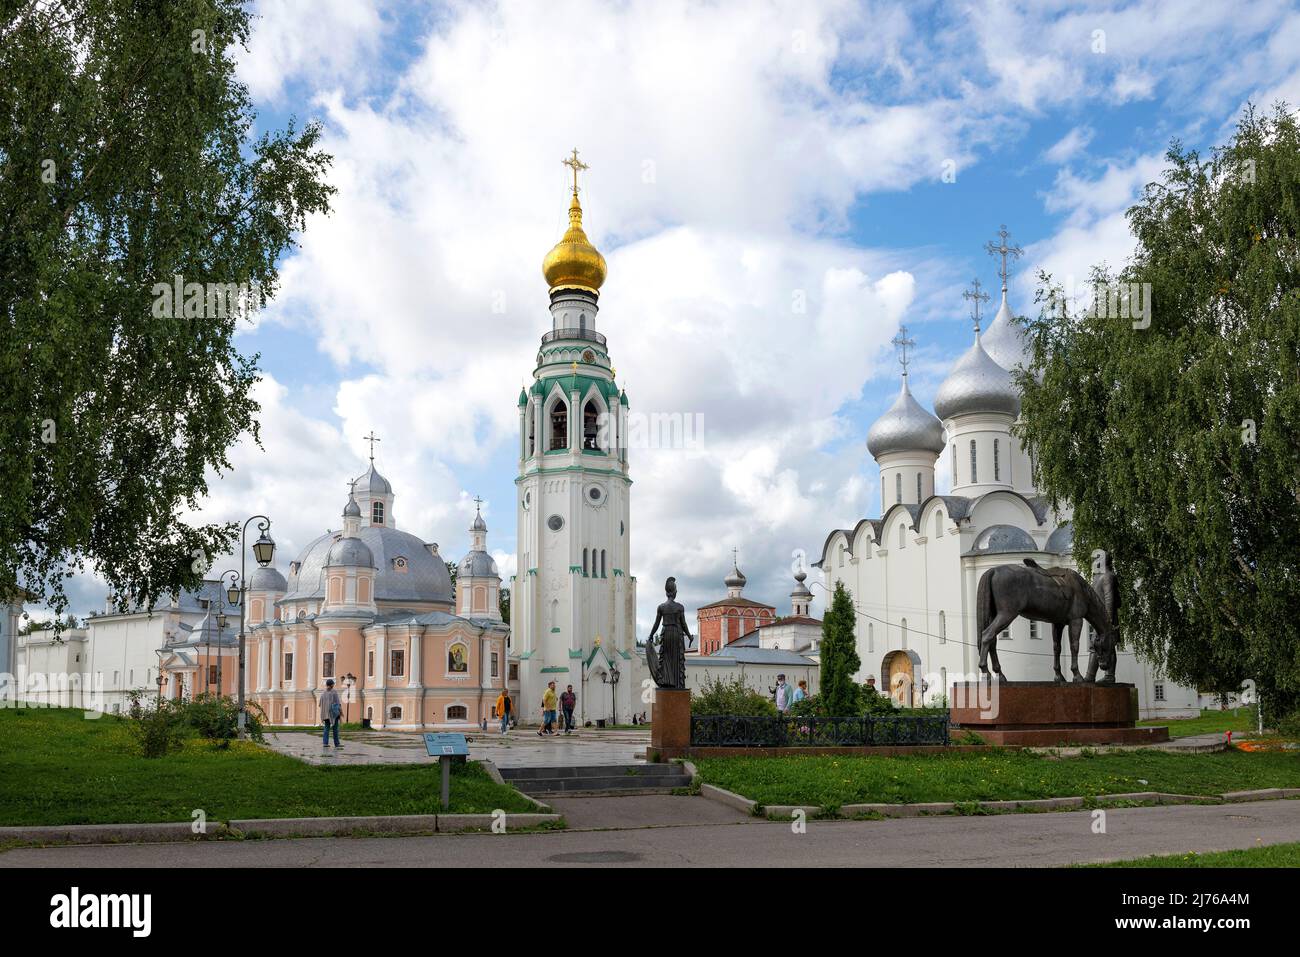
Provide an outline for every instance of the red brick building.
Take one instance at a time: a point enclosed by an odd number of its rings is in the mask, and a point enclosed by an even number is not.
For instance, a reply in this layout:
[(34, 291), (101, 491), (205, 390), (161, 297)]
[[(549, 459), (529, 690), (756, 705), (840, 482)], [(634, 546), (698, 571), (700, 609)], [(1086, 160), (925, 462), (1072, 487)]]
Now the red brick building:
[(691, 653), (702, 655), (710, 655), (761, 627), (775, 621), (775, 607), (764, 603), (745, 598), (741, 595), (747, 579), (733, 562), (733, 572), (723, 580), (727, 590), (727, 597), (699, 607), (697, 611), (697, 646)]

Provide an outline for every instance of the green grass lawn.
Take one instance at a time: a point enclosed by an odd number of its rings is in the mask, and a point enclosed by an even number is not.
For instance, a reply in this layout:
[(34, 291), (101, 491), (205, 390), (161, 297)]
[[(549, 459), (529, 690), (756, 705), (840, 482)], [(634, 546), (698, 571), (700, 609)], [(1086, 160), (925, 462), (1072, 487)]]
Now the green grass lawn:
[(1083, 866), (1117, 868), (1300, 868), (1300, 843), (1287, 843), (1229, 851), (1157, 856)]
[[(320, 767), (308, 765), (249, 742), (235, 743), (225, 752), (202, 740), (188, 740), (184, 751), (158, 760), (139, 757), (125, 719), (107, 716), (87, 721), (80, 710), (0, 709), (0, 825), (20, 825), (191, 821), (194, 809), (203, 809), (211, 822), (234, 819), (440, 813), (440, 772), (437, 764), (388, 766)], [(531, 812), (535, 807), (512, 788), (496, 784), (478, 763), (453, 765), (450, 813)]]
[(1282, 752), (1249, 754), (1235, 750), (1206, 754), (1182, 755), (1150, 750), (1057, 759), (1024, 751), (993, 749), (989, 753), (953, 752), (893, 757), (857, 757), (707, 758), (694, 760), (703, 781), (746, 796), (764, 805), (796, 804), (832, 808), (859, 803), (912, 803), (1026, 799), (1149, 791), (1204, 795), (1259, 788), (1300, 786), (1300, 754)]
[(1179, 720), (1147, 720), (1138, 722), (1139, 726), (1167, 726), (1171, 738), (1213, 733), (1222, 733), (1230, 730), (1234, 732), (1254, 732), (1257, 727), (1256, 709), (1252, 706), (1240, 708), (1236, 710), (1220, 711), (1216, 709), (1204, 709), (1199, 717)]

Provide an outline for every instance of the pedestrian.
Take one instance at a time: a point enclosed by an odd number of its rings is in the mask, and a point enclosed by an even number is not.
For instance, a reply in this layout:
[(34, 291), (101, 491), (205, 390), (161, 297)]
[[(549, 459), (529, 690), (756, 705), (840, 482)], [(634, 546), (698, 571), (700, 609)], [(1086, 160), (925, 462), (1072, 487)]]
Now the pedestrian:
[(631, 723), (635, 726), (638, 724), (639, 718), (638, 714), (634, 712), (632, 715)]
[(806, 680), (802, 679), (798, 681), (797, 686), (794, 692), (793, 701), (795, 703), (805, 700), (808, 696)]
[(574, 712), (576, 704), (576, 696), (573, 690), (573, 686), (570, 684), (560, 698), (560, 703), (563, 710), (564, 724), (565, 735), (572, 733), (574, 725)]
[(320, 715), (323, 725), (323, 750), (328, 751), (330, 734), (332, 728), (335, 749), (341, 749), (339, 738), (339, 726), (341, 714), (341, 701), (338, 693), (334, 688), (335, 682), (333, 678), (327, 678), (326, 683), (326, 689), (319, 698)]
[(779, 712), (783, 714), (788, 711), (791, 701), (791, 692), (789, 687), (786, 682), (784, 673), (777, 675), (777, 685), (775, 689), (775, 703)]
[(500, 731), (501, 735), (506, 735), (510, 724), (513, 705), (508, 689), (503, 687), (501, 693), (498, 697), (496, 704), (496, 709), (497, 713), (500, 718)]
[(555, 691), (555, 681), (549, 681), (542, 698), (543, 727), (538, 732), (539, 736), (547, 736), (555, 734), (553, 727), (556, 719), (557, 697)]

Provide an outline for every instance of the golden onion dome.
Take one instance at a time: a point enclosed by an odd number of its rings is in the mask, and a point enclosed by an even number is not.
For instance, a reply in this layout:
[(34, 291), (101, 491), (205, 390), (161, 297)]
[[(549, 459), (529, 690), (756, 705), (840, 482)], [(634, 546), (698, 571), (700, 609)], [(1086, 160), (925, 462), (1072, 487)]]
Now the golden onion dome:
[(604, 257), (589, 241), (582, 227), (582, 210), (575, 190), (569, 209), (569, 227), (560, 241), (548, 252), (543, 262), (543, 274), (551, 289), (573, 287), (594, 291), (599, 290), (606, 277), (607, 269)]

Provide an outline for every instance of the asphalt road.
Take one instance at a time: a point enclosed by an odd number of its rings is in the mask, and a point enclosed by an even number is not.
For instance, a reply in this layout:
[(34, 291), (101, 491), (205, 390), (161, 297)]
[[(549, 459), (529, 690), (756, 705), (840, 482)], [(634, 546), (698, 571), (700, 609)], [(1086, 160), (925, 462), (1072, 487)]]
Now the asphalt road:
[(807, 821), (805, 833), (795, 833), (791, 824), (747, 818), (698, 797), (595, 798), (590, 801), (637, 803), (589, 805), (575, 823), (585, 820), (592, 829), (518, 834), (454, 834), (412, 838), (341, 838), (16, 849), (0, 854), (0, 868), (51, 867), (465, 867), (541, 866), (562, 863), (608, 866), (1051, 866), (1193, 851), (1223, 850), (1300, 840), (1300, 800), (1106, 810), (1104, 833), (1094, 833), (1094, 812), (1017, 813), (984, 817), (938, 817), (879, 821)]

